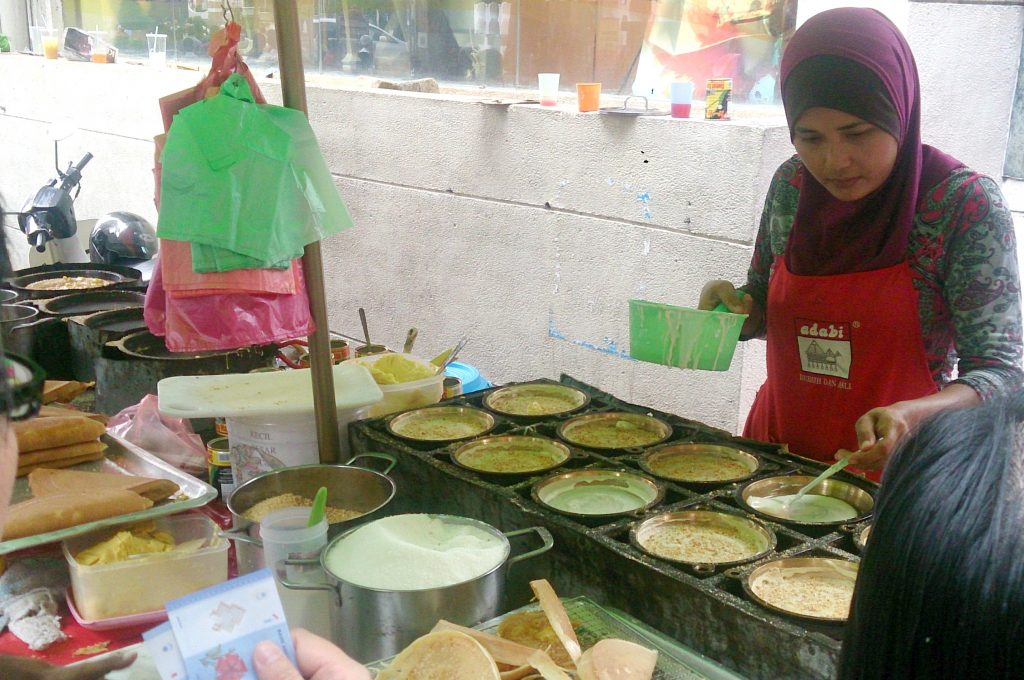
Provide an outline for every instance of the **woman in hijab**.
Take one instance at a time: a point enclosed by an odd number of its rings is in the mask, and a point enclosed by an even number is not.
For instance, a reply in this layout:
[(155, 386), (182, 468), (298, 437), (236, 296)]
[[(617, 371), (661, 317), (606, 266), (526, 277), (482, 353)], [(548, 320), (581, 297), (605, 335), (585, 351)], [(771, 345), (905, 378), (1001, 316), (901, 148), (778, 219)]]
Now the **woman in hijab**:
[(728, 281), (710, 281), (701, 293), (700, 309), (710, 309), (722, 301), (733, 312), (748, 313), (742, 336), (767, 339), (767, 380), (759, 390), (744, 430), (745, 437), (787, 444), (792, 452), (825, 461), (852, 452), (851, 463), (863, 469), (880, 470), (895, 445), (921, 420), (939, 411), (966, 407), (1021, 386), (1022, 329), (1019, 282), (1012, 217), (996, 183), (942, 152), (921, 143), (919, 82), (915, 61), (904, 36), (881, 12), (860, 8), (840, 8), (815, 15), (794, 34), (781, 60), (782, 96), (796, 156), (781, 165), (771, 183), (742, 297)]

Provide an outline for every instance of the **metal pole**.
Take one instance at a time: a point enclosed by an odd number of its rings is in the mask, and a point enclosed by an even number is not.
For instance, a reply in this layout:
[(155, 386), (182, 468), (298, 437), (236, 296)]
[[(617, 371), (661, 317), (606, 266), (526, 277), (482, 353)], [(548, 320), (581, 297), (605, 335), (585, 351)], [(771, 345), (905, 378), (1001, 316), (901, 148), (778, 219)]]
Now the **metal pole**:
[[(319, 455), (321, 463), (336, 463), (340, 445), (327, 315), (321, 252), (319, 241), (305, 247), (302, 260), (310, 308), (316, 329), (308, 339)], [(295, 0), (273, 0), (281, 84), (284, 106), (301, 111), (308, 115), (307, 109), (298, 15)]]

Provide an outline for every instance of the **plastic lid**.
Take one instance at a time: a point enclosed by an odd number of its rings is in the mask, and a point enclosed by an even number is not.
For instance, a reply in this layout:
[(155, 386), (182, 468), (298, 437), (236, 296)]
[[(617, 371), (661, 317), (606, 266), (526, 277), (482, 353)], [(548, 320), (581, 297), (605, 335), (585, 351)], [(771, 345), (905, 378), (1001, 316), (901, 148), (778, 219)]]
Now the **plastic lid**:
[(454, 361), (446, 367), (445, 372), (446, 376), (458, 378), (461, 382), (463, 387), (463, 392), (467, 393), (488, 388), (492, 385), (486, 379), (482, 377), (478, 369), (470, 364)]

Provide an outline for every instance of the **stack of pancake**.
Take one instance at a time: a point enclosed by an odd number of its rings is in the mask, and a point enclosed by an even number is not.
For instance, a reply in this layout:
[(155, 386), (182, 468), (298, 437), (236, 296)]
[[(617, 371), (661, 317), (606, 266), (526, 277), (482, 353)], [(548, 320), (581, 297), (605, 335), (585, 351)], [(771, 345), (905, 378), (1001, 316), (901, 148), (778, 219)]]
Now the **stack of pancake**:
[(23, 476), (40, 467), (61, 468), (102, 458), (107, 445), (99, 441), (99, 437), (105, 433), (105, 425), (85, 416), (64, 415), (51, 417), (39, 417), (13, 424), (19, 450), (18, 476)]
[(103, 459), (107, 445), (99, 439), (105, 432), (104, 422), (68, 411), (12, 424), (18, 446), (18, 477), (27, 475), (33, 498), (11, 506), (2, 533), (3, 540), (32, 536), (98, 520), (144, 510), (178, 492), (178, 485), (168, 480), (112, 473), (62, 469), (85, 462)]

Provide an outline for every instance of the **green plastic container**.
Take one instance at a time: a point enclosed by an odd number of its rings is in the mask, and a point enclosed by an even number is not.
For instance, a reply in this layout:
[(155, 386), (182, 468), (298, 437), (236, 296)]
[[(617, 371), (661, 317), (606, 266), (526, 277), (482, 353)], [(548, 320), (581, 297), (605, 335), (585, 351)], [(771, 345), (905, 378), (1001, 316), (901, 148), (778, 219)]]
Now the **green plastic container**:
[(706, 311), (634, 299), (630, 301), (630, 355), (635, 359), (674, 367), (706, 370), (723, 371), (729, 368), (746, 315), (719, 311)]

